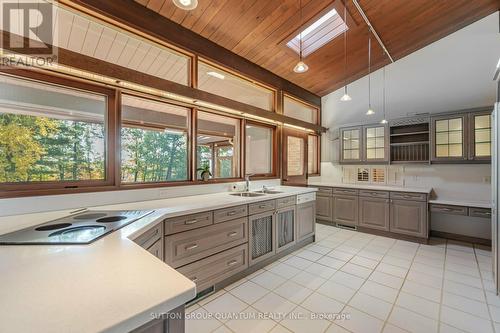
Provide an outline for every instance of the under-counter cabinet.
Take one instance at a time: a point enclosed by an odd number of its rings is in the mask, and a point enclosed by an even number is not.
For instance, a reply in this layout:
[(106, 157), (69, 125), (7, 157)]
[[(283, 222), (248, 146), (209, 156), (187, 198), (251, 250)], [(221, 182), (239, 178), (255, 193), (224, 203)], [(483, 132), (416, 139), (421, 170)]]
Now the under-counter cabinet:
[(276, 222), (276, 253), (280, 252), (292, 246), (296, 243), (296, 210), (295, 206), (291, 206), (277, 210), (275, 214)]
[(300, 241), (312, 236), (315, 234), (315, 226), (316, 206), (316, 202), (314, 201), (303, 203), (297, 205), (296, 217), (297, 225), (297, 241)]
[(158, 223), (158, 224), (132, 240), (136, 243), (145, 249), (159, 259), (163, 260), (164, 256), (163, 252), (163, 223)]
[(276, 251), (275, 242), (275, 232), (276, 228), (275, 223), (275, 210), (249, 216), (249, 264), (252, 265), (258, 262), (266, 259), (274, 255)]
[(428, 238), (428, 217), (427, 196), (424, 194), (412, 194), (395, 192), (391, 193), (390, 210), (390, 231), (396, 233), (423, 238)]
[(333, 191), (333, 222), (337, 224), (349, 226), (354, 226), (358, 225), (358, 191), (351, 189), (345, 189), (335, 188)]
[(373, 191), (360, 191), (359, 204), (359, 227), (363, 227), (385, 231), (389, 231), (390, 211), (389, 192)]
[(317, 219), (328, 222), (333, 222), (332, 197), (332, 193), (333, 193), (331, 188), (319, 188), (316, 197), (316, 215)]

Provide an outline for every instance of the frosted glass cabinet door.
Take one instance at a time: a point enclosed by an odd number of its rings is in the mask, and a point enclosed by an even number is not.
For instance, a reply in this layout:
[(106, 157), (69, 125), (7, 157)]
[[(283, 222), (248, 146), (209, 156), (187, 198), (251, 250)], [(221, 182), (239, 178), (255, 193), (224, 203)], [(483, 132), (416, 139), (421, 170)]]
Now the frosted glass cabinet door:
[(388, 130), (385, 126), (377, 125), (371, 126), (364, 126), (364, 160), (367, 162), (384, 162), (388, 161), (389, 156), (388, 145)]
[(361, 161), (361, 155), (362, 131), (361, 127), (353, 127), (351, 128), (344, 128), (340, 130), (341, 152), (340, 161), (344, 163), (355, 163)]
[(470, 114), (470, 150), (469, 159), (474, 160), (478, 160), (491, 161), (492, 138), (492, 119), (491, 114), (488, 110), (487, 112), (477, 113)]
[(456, 114), (454, 115), (449, 115), (433, 117), (431, 120), (432, 134), (432, 161), (459, 161), (467, 159), (467, 146), (466, 142), (467, 132), (467, 114)]

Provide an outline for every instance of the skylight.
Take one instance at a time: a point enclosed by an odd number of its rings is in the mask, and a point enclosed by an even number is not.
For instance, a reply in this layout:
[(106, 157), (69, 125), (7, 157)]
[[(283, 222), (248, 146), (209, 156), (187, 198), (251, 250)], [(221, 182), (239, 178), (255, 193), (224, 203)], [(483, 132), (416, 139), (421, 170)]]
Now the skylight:
[(303, 57), (306, 57), (334, 39), (348, 29), (348, 27), (335, 9), (332, 9), (303, 30), (286, 44), (299, 55), (300, 49), (301, 38), (302, 40), (302, 51)]

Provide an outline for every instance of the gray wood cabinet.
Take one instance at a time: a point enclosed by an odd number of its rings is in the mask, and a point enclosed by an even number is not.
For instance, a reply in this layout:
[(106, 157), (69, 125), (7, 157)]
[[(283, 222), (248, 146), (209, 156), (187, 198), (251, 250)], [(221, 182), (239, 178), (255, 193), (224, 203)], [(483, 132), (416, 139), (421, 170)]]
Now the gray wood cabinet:
[(381, 230), (385, 231), (389, 231), (390, 211), (390, 203), (389, 199), (383, 198), (363, 197), (359, 197), (359, 226), (368, 228)]
[(340, 130), (340, 164), (365, 164), (388, 163), (390, 155), (389, 146), (389, 128), (385, 125), (376, 124), (372, 125), (358, 126), (342, 128)]
[(316, 217), (317, 219), (329, 222), (333, 222), (332, 198), (332, 195), (318, 193), (316, 199)]
[(294, 205), (289, 207), (283, 208), (276, 211), (275, 217), (276, 221), (276, 252), (278, 253), (292, 246), (296, 243), (296, 209)]
[(314, 201), (309, 202), (297, 205), (296, 217), (297, 229), (297, 241), (300, 241), (315, 234), (315, 229), (316, 204), (316, 202)]
[(428, 237), (428, 215), (427, 202), (414, 201), (408, 200), (391, 199), (390, 210), (390, 231), (401, 234), (426, 238)]
[(135, 238), (134, 237), (134, 242), (140, 246), (145, 249), (159, 259), (163, 260), (164, 256), (163, 237), (163, 223), (158, 223), (157, 225)]
[(253, 215), (249, 217), (249, 264), (252, 265), (258, 262), (266, 259), (272, 256), (276, 253), (276, 239), (275, 235), (276, 231), (275, 218), (275, 210)]
[(354, 226), (358, 225), (358, 196), (354, 195), (347, 195), (333, 194), (333, 222), (336, 223), (345, 225)]
[(484, 107), (470, 110), (463, 110), (459, 112), (431, 117), (431, 162), (478, 162), (489, 163), (491, 160), (491, 139), (492, 133), (491, 128), (491, 119), (492, 107)]

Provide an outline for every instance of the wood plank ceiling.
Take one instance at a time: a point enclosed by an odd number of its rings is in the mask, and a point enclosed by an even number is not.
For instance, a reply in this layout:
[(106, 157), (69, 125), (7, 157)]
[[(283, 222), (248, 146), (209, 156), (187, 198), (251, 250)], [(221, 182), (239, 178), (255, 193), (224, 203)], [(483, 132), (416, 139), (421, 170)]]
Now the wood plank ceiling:
[[(318, 95), (323, 96), (343, 86), (344, 81), (344, 41), (341, 35), (304, 59), (311, 69), (305, 74), (296, 74), (292, 70), (297, 61), (298, 56), (284, 45), (302, 28), (306, 26), (333, 7), (343, 14), (343, 3), (339, 0), (302, 0), (303, 12), (302, 26), (300, 22), (299, 0), (200, 0), (197, 8), (192, 11), (185, 11), (176, 7), (171, 0), (134, 0), (150, 9), (237, 54), (290, 81)], [(358, 0), (360, 5), (385, 44), (395, 61), (498, 10), (500, 6), (498, 0)], [(348, 15), (353, 19), (348, 21), (347, 45), (348, 51), (347, 82), (351, 82), (367, 74), (368, 59), (367, 52), (368, 28), (351, 0), (346, 0)], [(372, 58), (373, 69), (379, 68), (390, 62), (373, 39)]]

